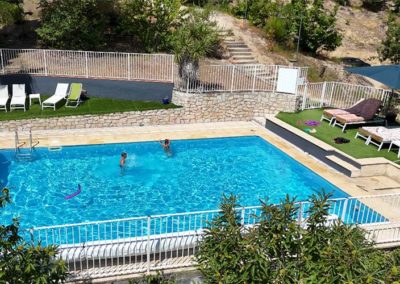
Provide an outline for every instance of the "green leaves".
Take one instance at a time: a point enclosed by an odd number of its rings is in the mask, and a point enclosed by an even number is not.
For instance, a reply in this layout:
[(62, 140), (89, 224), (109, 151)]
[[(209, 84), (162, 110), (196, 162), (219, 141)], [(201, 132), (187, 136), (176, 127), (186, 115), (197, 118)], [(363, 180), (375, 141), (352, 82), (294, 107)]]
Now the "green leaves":
[(393, 14), (389, 16), (388, 23), (388, 28), (386, 34), (386, 39), (382, 41), (382, 46), (379, 50), (378, 49), (381, 61), (388, 60), (395, 64), (400, 64), (400, 17), (395, 15), (397, 14)]
[(22, 19), (23, 11), (21, 7), (18, 2), (19, 1), (0, 0), (0, 27), (4, 25), (9, 25), (21, 20)]
[(294, 199), (287, 197), (277, 206), (262, 202), (262, 207), (257, 226), (250, 226), (242, 223), (240, 209), (234, 196), (224, 196), (220, 207), (223, 212), (212, 220), (205, 232), (205, 236), (199, 244), (199, 250), (196, 255), (196, 259), (207, 283), (339, 283), (395, 283), (400, 280), (400, 250), (385, 252), (374, 249), (371, 243), (365, 239), (363, 230), (358, 227), (344, 224), (339, 220), (328, 227), (326, 224), (329, 206), (329, 195), (322, 192), (309, 198), (311, 205), (307, 212), (306, 226), (300, 226), (297, 219), (299, 208)]
[[(14, 219), (10, 225), (0, 225), (0, 283), (56, 283), (63, 282), (66, 278), (67, 270), (64, 262), (55, 258), (57, 250), (55, 246), (42, 247), (41, 245), (33, 246), (25, 243), (19, 235), (19, 224), (18, 219)], [(10, 202), (9, 190), (3, 189), (0, 198), (0, 203), (2, 208)]]
[(36, 30), (37, 34), (44, 45), (52, 48), (67, 49), (99, 50), (105, 45), (105, 35), (108, 29), (108, 25), (115, 16), (115, 11), (114, 2), (110, 0), (99, 1), (93, 0), (40, 0), (40, 7), (42, 12), (41, 17), (41, 27)]

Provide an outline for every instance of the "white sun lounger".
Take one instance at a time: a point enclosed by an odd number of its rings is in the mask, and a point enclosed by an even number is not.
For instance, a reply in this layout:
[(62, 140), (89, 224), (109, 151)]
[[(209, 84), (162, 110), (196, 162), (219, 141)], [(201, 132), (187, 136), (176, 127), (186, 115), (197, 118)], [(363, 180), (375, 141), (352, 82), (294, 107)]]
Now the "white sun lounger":
[(58, 83), (55, 91), (54, 95), (53, 95), (47, 99), (42, 103), (42, 110), (45, 108), (53, 108), (55, 111), (56, 109), (56, 104), (67, 97), (67, 93), (69, 84), (67, 83)]
[(15, 109), (24, 109), (22, 110), (26, 111), (26, 101), (25, 84), (13, 84), (12, 87), (12, 96), (10, 106), (10, 111), (14, 110)]
[(6, 113), (7, 111), (7, 103), (9, 99), (8, 86), (6, 85), (0, 85), (0, 110), (5, 110)]
[(380, 151), (381, 150), (383, 145), (391, 142), (394, 141), (400, 140), (400, 127), (385, 127), (381, 126), (383, 127), (363, 127), (359, 129), (358, 130), (356, 135), (355, 138), (359, 137), (367, 141), (364, 143), (367, 145), (372, 144), (378, 147), (378, 151)]

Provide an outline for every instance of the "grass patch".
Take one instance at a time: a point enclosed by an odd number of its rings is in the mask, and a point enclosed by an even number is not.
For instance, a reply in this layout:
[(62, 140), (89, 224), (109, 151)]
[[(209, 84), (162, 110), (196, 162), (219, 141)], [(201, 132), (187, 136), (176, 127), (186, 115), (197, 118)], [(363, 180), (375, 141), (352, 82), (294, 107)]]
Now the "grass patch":
[[(389, 144), (385, 144), (386, 148), (383, 148), (380, 152), (375, 145), (364, 145), (365, 141), (359, 138), (355, 139), (357, 128), (348, 128), (345, 133), (341, 133), (341, 128), (329, 126), (327, 121), (323, 121), (320, 126), (314, 128), (318, 131), (313, 134), (307, 134), (315, 137), (355, 158), (362, 158), (383, 157), (391, 161), (398, 160), (397, 155), (397, 150), (389, 152), (386, 150)], [(317, 110), (308, 110), (297, 113), (288, 113), (280, 112), (277, 116), (279, 119), (299, 129), (303, 130), (309, 126), (297, 125), (297, 121), (302, 120), (302, 121), (311, 120), (319, 120), (323, 111), (319, 109)], [(342, 137), (350, 139), (350, 143), (344, 144), (335, 144), (333, 140), (336, 137)]]
[[(32, 106), (29, 106), (29, 102), (27, 100), (27, 111), (19, 110), (14, 110), (11, 112), (0, 111), (0, 121), (28, 119), (33, 118), (39, 118), (58, 117), (76, 115), (86, 115), (115, 113), (131, 111), (142, 111), (160, 109), (165, 109), (180, 108), (172, 103), (165, 105), (160, 102), (134, 101), (113, 99), (105, 98), (91, 97), (76, 108), (69, 108), (65, 107), (65, 101), (60, 103), (55, 110), (48, 108), (42, 110), (37, 100), (32, 101)], [(41, 98), (43, 102), (48, 96), (43, 96)]]

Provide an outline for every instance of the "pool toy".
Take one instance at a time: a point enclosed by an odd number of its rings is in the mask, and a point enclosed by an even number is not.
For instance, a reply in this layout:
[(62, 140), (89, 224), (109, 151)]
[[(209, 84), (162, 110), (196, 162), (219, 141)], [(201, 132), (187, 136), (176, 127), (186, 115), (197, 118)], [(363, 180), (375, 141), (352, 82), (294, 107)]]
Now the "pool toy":
[(309, 133), (316, 133), (318, 131), (314, 128), (312, 129), (311, 130)]
[(65, 197), (66, 200), (68, 200), (76, 196), (81, 193), (81, 186), (82, 185), (78, 184), (78, 190), (75, 192)]
[(305, 125), (310, 126), (318, 126), (320, 125), (320, 121), (310, 120), (308, 120), (304, 122)]
[(311, 134), (318, 132), (317, 131), (315, 128), (310, 129), (312, 128), (304, 128), (304, 131)]

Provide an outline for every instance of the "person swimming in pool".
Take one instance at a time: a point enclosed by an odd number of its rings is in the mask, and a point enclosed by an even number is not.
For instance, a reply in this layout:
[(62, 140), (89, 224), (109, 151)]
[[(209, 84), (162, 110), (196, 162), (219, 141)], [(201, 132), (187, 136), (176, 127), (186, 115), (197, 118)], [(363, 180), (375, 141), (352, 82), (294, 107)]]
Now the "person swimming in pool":
[(121, 153), (120, 163), (119, 161), (119, 163), (121, 168), (122, 168), (126, 165), (125, 164), (127, 158), (127, 154), (128, 153), (125, 152)]
[(163, 140), (165, 141), (161, 140), (159, 141), (165, 152), (168, 156), (172, 156), (172, 153), (170, 147), (170, 140), (168, 139)]

